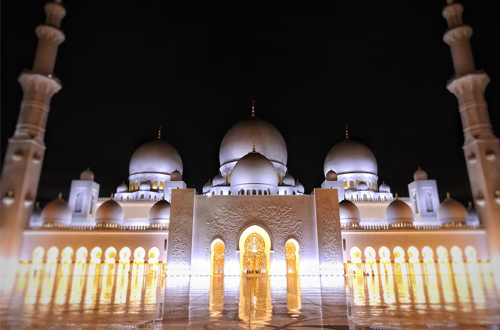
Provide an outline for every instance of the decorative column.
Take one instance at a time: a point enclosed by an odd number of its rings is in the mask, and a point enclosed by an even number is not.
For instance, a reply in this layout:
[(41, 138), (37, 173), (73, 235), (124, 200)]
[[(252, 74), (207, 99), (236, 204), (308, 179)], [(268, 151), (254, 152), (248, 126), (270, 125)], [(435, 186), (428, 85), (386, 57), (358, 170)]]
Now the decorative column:
[(447, 85), (448, 90), (457, 96), (465, 140), (463, 148), (476, 210), (481, 221), (485, 226), (491, 264), (494, 272), (500, 272), (500, 144), (492, 129), (486, 102), (484, 96), (486, 87), (490, 80), (487, 74), (481, 71), (476, 71), (470, 44), (470, 38), (472, 34), (472, 28), (462, 23), (463, 5), (449, 0), (442, 13), (448, 24), (448, 29), (444, 34), (444, 41), (450, 46), (455, 70), (455, 74)]
[(64, 41), (65, 35), (60, 29), (61, 21), (67, 13), (60, 1), (55, 2), (49, 2), (45, 5), (46, 19), (45, 24), (40, 24), (35, 30), (38, 37), (38, 45), (32, 71), (24, 71), (18, 78), (24, 93), (17, 125), (14, 135), (10, 138), (4, 160), (1, 183), (0, 254), (0, 267), (2, 275), (14, 275), (16, 270), (20, 251), (22, 244), (23, 231), (28, 223), (33, 207), (38, 187), (45, 149), (44, 138), (51, 97), (61, 89), (61, 82), (54, 76), (53, 72), (59, 44)]

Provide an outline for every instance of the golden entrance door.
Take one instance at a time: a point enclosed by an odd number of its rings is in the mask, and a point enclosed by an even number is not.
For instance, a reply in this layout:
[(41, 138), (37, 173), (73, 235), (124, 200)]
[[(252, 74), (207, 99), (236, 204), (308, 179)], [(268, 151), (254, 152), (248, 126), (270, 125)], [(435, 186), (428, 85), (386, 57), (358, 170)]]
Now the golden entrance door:
[(217, 242), (214, 246), (214, 251), (213, 270), (213, 274), (216, 275), (220, 275), (224, 273), (224, 255), (225, 247), (223, 243), (221, 242)]
[(267, 258), (265, 252), (265, 244), (264, 239), (260, 235), (256, 233), (251, 233), (245, 241), (245, 252), (243, 258), (243, 272), (247, 274), (267, 274)]
[(285, 248), (286, 252), (286, 260), (287, 274), (295, 274), (297, 273), (296, 266), (296, 247), (294, 243), (290, 241), (286, 244)]

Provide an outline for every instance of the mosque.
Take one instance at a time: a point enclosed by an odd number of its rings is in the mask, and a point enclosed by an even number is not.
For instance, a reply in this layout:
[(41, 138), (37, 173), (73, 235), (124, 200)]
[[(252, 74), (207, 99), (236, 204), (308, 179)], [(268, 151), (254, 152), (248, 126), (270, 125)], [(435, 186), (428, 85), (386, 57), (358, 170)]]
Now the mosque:
[(303, 185), (287, 171), (287, 147), (281, 134), (272, 124), (258, 117), (253, 102), (250, 115), (229, 128), (221, 143), (219, 153), (220, 171), (198, 191), (187, 186), (183, 179), (183, 161), (176, 148), (163, 139), (159, 130), (157, 137), (139, 147), (130, 158), (129, 175), (111, 197), (99, 197), (99, 183), (89, 168), (72, 181), (67, 202), (60, 196), (41, 209), (34, 205), (44, 150), (43, 136), (51, 97), (62, 87), (53, 74), (58, 45), (64, 40), (64, 34), (59, 28), (66, 11), (59, 2), (46, 3), (47, 21), (36, 29), (39, 40), (33, 71), (23, 72), (19, 79), (25, 94), (16, 131), (9, 143), (2, 175), (2, 262), (20, 263), (19, 271), (69, 274), (110, 275), (300, 275), (475, 273), (490, 271), (499, 257), (499, 228), (500, 175), (498, 139), (493, 135), (484, 97), (484, 89), (489, 80), (486, 73), (476, 71), (469, 42), (473, 30), (462, 23), (462, 5), (450, 1), (442, 10), (449, 27), (443, 38), (451, 47), (456, 74), (446, 87), (458, 97), (465, 137), (464, 148), (475, 205), (464, 206), (449, 196), (443, 201), (438, 200), (438, 182), (422, 169), (408, 169), (415, 179), (408, 183), (408, 197), (393, 195), (389, 186), (377, 176), (378, 166), (375, 155), (365, 145), (349, 136), (347, 129), (345, 139), (334, 145), (325, 156), (322, 187), (306, 193)]

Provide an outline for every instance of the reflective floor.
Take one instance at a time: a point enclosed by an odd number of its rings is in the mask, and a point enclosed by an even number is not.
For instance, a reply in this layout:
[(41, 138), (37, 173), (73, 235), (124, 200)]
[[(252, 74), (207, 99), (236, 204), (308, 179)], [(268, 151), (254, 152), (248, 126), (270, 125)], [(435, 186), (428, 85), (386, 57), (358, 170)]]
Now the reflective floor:
[(234, 276), (194, 277), (117, 276), (46, 276), (26, 275), (18, 278), (14, 289), (10, 294), (2, 293), (0, 329), (131, 329), (135, 328), (158, 329), (260, 329), (434, 329), (438, 328), (457, 329), (500, 329), (500, 306), (499, 291), (490, 275), (377, 276), (277, 277), (256, 276), (240, 277)]

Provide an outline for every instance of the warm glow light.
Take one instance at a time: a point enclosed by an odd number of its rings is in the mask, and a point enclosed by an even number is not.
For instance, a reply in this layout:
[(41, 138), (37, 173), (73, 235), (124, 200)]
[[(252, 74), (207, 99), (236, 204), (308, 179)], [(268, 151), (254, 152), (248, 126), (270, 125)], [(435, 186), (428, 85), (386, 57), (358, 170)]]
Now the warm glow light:
[(243, 274), (244, 264), (244, 256), (246, 251), (245, 248), (245, 243), (247, 239), (250, 235), (255, 233), (259, 235), (263, 239), (264, 243), (264, 253), (266, 258), (267, 270), (266, 268), (267, 275), (271, 275), (270, 266), (270, 253), (271, 241), (268, 233), (262, 227), (255, 225), (249, 227), (242, 233), (239, 241), (240, 257), (240, 274)]

